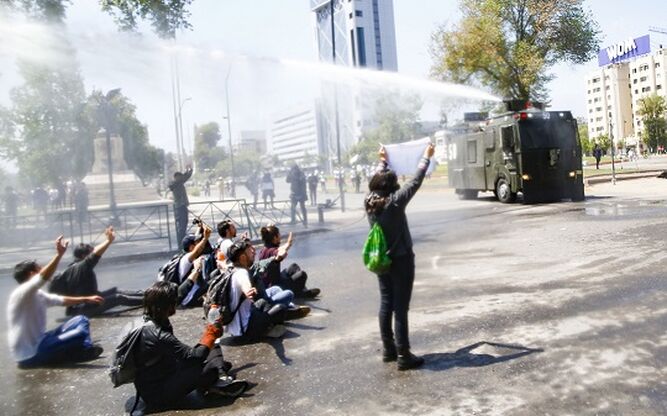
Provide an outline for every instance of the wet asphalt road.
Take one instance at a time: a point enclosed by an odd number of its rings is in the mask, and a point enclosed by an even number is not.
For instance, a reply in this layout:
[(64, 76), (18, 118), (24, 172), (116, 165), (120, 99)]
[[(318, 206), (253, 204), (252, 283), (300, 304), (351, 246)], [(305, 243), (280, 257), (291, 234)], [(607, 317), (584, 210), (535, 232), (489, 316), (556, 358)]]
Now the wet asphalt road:
[[(397, 372), (395, 365), (382, 363), (376, 317), (379, 299), (376, 278), (364, 270), (359, 254), (368, 229), (362, 216), (331, 232), (306, 236), (296, 241), (290, 257), (309, 272), (311, 285), (323, 288), (323, 297), (311, 303), (313, 315), (288, 325), (289, 331), (283, 340), (225, 348), (226, 357), (239, 367), (238, 376), (257, 384), (244, 397), (218, 407), (185, 410), (183, 414), (382, 414), (447, 415), (452, 414), (667, 415), (667, 281), (665, 277), (667, 219), (666, 194), (643, 196), (642, 192), (612, 196), (592, 188), (595, 195), (586, 202), (528, 206), (499, 204), (486, 197), (476, 201), (459, 201), (449, 192), (422, 192), (414, 200), (408, 213), (417, 255), (417, 271), (410, 315), (411, 339), (414, 352), (426, 355), (427, 363), (421, 371)], [(131, 385), (112, 390), (104, 369), (122, 326), (139, 313), (135, 311), (93, 321), (92, 332), (107, 350), (101, 359), (73, 369), (16, 370), (8, 359), (5, 334), (0, 349), (3, 359), (1, 414), (122, 414), (123, 403), (134, 393)], [(151, 283), (161, 260), (121, 265), (98, 265), (99, 285), (139, 288)], [(193, 344), (199, 337), (202, 325), (199, 310), (181, 311), (172, 319), (178, 337)], [(2, 302), (14, 285), (12, 279), (3, 279)], [(51, 325), (63, 311), (51, 308)], [(1, 328), (6, 335), (5, 316)]]

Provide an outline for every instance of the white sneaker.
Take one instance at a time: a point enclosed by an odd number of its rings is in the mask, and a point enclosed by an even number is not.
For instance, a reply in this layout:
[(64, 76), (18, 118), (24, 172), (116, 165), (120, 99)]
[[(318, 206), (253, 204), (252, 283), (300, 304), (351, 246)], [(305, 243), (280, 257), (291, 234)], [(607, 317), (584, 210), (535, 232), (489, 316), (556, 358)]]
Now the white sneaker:
[(285, 333), (286, 331), (286, 327), (282, 325), (278, 324), (279, 325), (274, 325), (266, 334), (267, 337), (272, 338), (278, 338), (282, 337)]

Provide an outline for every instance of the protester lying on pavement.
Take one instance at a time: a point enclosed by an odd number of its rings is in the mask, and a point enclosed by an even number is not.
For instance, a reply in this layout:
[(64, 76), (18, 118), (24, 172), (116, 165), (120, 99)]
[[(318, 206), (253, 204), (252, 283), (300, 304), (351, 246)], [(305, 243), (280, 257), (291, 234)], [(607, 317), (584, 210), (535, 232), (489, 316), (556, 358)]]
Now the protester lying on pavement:
[(71, 306), (66, 309), (66, 316), (83, 315), (90, 317), (101, 314), (117, 306), (141, 306), (143, 301), (143, 292), (139, 290), (135, 291), (123, 290), (113, 287), (104, 291), (99, 291), (96, 273), (94, 269), (102, 256), (115, 239), (114, 228), (110, 226), (105, 231), (106, 240), (95, 247), (89, 244), (81, 244), (74, 249), (74, 259), (61, 274), (54, 277), (49, 286), (49, 292), (67, 296), (83, 296), (98, 295), (104, 297), (104, 301), (101, 305), (85, 304)]
[[(295, 296), (301, 298), (314, 298), (318, 296), (321, 290), (317, 288), (307, 289), (306, 284), (308, 277), (307, 273), (297, 264), (293, 263), (285, 269), (281, 270), (281, 261), (272, 263), (267, 266), (266, 273), (262, 274), (262, 279), (265, 285), (270, 288), (275, 285), (279, 286), (284, 289), (288, 289), (294, 292)], [(278, 227), (274, 225), (270, 225), (260, 228), (261, 236), (265, 246), (260, 250), (259, 257), (260, 260), (275, 256), (281, 244), (281, 236)], [(287, 244), (290, 248), (292, 244), (292, 234), (290, 233)]]
[(69, 244), (60, 236), (56, 241), (56, 256), (42, 269), (35, 260), (28, 260), (17, 264), (14, 269), (14, 277), (19, 284), (10, 295), (8, 303), (8, 337), (10, 350), (19, 367), (29, 367), (85, 361), (98, 357), (103, 351), (102, 347), (91, 342), (89, 322), (85, 316), (76, 316), (51, 331), (46, 332), (46, 308), (55, 305), (71, 306), (81, 304), (99, 304), (104, 301), (100, 295), (82, 296), (62, 296), (45, 292), (40, 288), (47, 283), (57, 267)]
[(168, 408), (177, 404), (196, 388), (203, 393), (221, 396), (236, 397), (242, 394), (248, 387), (248, 382), (233, 379), (228, 373), (231, 368), (231, 363), (224, 361), (221, 347), (214, 342), (222, 333), (220, 321), (209, 322), (205, 327), (198, 344), (193, 347), (183, 344), (174, 334), (169, 317), (175, 314), (177, 303), (177, 286), (170, 282), (162, 281), (155, 283), (145, 291), (144, 302), (144, 312), (147, 323), (143, 328), (134, 356), (137, 371), (134, 383), (138, 393), (149, 408)]

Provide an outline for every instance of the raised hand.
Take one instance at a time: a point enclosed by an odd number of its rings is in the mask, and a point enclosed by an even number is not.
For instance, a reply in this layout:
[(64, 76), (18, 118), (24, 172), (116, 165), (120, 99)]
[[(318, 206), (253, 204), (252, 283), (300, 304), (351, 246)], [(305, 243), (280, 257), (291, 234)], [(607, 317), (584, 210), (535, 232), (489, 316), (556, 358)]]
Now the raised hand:
[(434, 154), (435, 150), (435, 146), (433, 143), (429, 143), (429, 144), (425, 150), (423, 156), (428, 159), (430, 159)]
[(388, 156), (386, 150), (384, 146), (381, 146), (378, 152), (379, 157), (381, 161), (387, 162), (388, 160)]
[(105, 231), (105, 235), (107, 239), (108, 242), (110, 243), (114, 241), (116, 236), (114, 231), (113, 226), (109, 226)]
[(57, 253), (61, 256), (64, 255), (68, 247), (69, 243), (69, 241), (65, 240), (64, 239), (63, 235), (60, 235), (56, 240), (56, 249)]

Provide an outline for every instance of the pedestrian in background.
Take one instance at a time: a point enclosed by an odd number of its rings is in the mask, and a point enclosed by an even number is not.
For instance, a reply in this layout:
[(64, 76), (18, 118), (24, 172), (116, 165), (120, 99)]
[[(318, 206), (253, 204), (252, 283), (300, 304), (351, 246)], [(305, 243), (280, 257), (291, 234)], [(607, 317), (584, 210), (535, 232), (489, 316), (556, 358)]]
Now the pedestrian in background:
[(169, 184), (169, 188), (173, 195), (173, 201), (175, 222), (176, 227), (177, 241), (181, 242), (185, 236), (188, 224), (188, 210), (189, 202), (185, 184), (190, 178), (193, 172), (192, 168), (188, 166), (185, 173), (179, 172), (175, 172), (173, 176), (173, 181)]
[(599, 144), (596, 143), (594, 148), (593, 151), (593, 155), (596, 161), (596, 169), (599, 169), (599, 165), (602, 155), (602, 150), (599, 145)]
[[(369, 182), (369, 193), (365, 199), (365, 209), (371, 226), (377, 222), (382, 229), (389, 249), (388, 254), (392, 261), (389, 271), (378, 275), (381, 301), (379, 315), (379, 323), (383, 349), (382, 358), (384, 362), (397, 361), (399, 371), (420, 367), (424, 363), (424, 359), (411, 353), (410, 348), (408, 324), (408, 313), (415, 273), (415, 263), (411, 237), (405, 212), (407, 205), (420, 187), (423, 181), (435, 148), (433, 144), (429, 144), (419, 162), (415, 176), (400, 188), (395, 172), (387, 169), (387, 155), (383, 146), (380, 150), (380, 163), (377, 171)], [(392, 330), (392, 316), (394, 321), (394, 330)]]
[(290, 184), (291, 194), (290, 193), (291, 207), (291, 224), (296, 224), (296, 205), (299, 204), (301, 208), (302, 218), (304, 226), (307, 226), (307, 213), (305, 205), (305, 201), (307, 200), (307, 194), (306, 185), (307, 181), (305, 175), (296, 163), (292, 167), (285, 181)]
[(310, 206), (317, 206), (317, 188), (319, 180), (318, 174), (316, 170), (310, 173), (307, 179), (308, 186), (309, 190), (310, 200)]
[(271, 203), (271, 207), (274, 208), (274, 201), (275, 195), (274, 186), (274, 182), (272, 178), (271, 173), (268, 171), (264, 173), (264, 174), (261, 180), (261, 185), (262, 195), (264, 203), (264, 209), (267, 209), (267, 199), (270, 199)]

